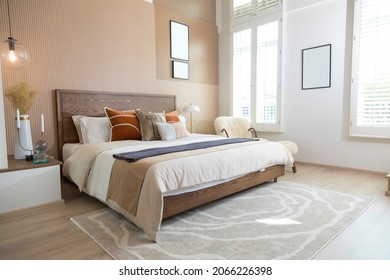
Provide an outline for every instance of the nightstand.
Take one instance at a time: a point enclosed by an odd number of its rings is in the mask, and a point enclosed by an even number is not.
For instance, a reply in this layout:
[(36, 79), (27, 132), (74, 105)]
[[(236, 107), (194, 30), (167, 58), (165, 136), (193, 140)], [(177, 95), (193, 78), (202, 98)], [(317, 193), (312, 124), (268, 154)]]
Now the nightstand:
[(61, 190), (60, 167), (62, 162), (52, 159), (47, 163), (41, 164), (35, 164), (31, 161), (19, 160), (15, 160), (12, 156), (8, 156), (8, 169), (0, 169), (0, 213), (8, 212), (40, 205), (52, 203), (63, 203), (61, 196)]
[(388, 173), (386, 177), (388, 178), (388, 191), (385, 192), (386, 197), (387, 196), (390, 196), (390, 172), (389, 175)]

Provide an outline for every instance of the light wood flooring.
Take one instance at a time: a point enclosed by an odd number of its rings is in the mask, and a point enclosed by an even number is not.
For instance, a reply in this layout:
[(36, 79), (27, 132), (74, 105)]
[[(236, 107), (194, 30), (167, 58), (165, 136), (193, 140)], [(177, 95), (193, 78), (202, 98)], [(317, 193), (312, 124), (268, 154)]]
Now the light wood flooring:
[[(62, 195), (65, 203), (17, 211), (0, 215), (0, 259), (8, 259), (12, 260), (19, 259), (31, 260), (36, 259), (88, 259), (92, 260), (103, 259), (112, 259), (96, 243), (70, 221), (71, 217), (90, 212), (105, 207), (102, 203), (79, 192), (75, 185), (63, 180), (62, 189)], [(286, 174), (280, 180), (312, 185), (342, 192), (365, 195), (376, 198), (375, 202), (344, 231), (331, 242), (314, 259), (390, 259), (390, 197), (383, 196), (387, 188), (387, 181), (384, 174), (376, 174), (358, 171), (297, 163), (298, 173), (292, 173), (291, 170), (286, 170)]]

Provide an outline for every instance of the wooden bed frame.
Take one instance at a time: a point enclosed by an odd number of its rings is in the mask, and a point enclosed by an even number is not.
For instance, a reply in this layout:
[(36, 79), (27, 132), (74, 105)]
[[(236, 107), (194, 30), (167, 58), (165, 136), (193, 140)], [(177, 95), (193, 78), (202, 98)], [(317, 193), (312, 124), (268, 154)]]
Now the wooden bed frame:
[[(59, 145), (58, 152), (60, 160), (62, 160), (62, 148), (65, 143), (78, 143), (78, 135), (72, 119), (72, 115), (95, 116), (105, 116), (104, 107), (109, 107), (118, 110), (140, 109), (145, 111), (160, 112), (164, 111), (169, 112), (176, 110), (176, 96), (172, 95), (158, 94), (147, 94), (123, 93), (88, 91), (55, 89), (57, 107), (58, 141)], [(211, 187), (193, 192), (172, 196), (165, 197), (164, 202), (163, 219), (204, 204), (258, 185), (267, 181), (273, 180), (276, 182), (278, 177), (284, 175), (284, 165), (276, 165), (270, 167), (263, 171), (255, 172), (233, 180)]]

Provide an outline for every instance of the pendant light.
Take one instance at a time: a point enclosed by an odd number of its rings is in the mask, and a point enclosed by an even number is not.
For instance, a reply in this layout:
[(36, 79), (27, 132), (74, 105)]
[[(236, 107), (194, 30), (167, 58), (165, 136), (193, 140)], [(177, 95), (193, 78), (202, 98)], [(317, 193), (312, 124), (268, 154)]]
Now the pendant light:
[(9, 36), (7, 40), (2, 41), (1, 54), (2, 65), (7, 68), (12, 69), (18, 69), (22, 68), (28, 64), (29, 60), (29, 53), (25, 47), (12, 36), (11, 20), (10, 13), (9, 5), (9, 1), (7, 0), (8, 24), (9, 22)]

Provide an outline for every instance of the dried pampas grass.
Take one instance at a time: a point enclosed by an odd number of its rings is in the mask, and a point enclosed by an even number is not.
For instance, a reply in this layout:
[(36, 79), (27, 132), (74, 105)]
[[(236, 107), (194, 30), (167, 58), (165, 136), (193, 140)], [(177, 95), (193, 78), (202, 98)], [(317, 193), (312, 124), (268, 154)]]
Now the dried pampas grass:
[(30, 91), (28, 86), (26, 82), (21, 82), (6, 90), (5, 95), (10, 101), (14, 109), (19, 109), (21, 115), (29, 114), (28, 113), (32, 106), (35, 100), (36, 94), (36, 92), (32, 91)]

